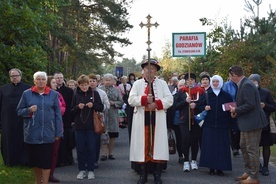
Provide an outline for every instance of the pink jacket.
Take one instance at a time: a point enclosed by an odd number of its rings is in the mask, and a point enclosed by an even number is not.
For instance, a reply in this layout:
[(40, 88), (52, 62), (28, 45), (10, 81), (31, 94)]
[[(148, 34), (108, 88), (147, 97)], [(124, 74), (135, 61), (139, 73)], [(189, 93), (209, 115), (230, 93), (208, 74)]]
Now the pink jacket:
[(58, 97), (59, 101), (59, 105), (61, 110), (61, 114), (64, 115), (66, 108), (66, 103), (62, 95), (58, 92), (59, 98)]

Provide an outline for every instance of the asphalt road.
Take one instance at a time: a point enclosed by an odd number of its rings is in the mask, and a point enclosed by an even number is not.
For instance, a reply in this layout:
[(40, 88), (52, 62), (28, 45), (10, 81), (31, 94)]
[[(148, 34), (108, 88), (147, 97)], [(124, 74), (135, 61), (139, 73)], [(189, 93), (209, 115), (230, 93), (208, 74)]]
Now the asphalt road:
[[(75, 163), (74, 165), (61, 167), (56, 168), (55, 172), (55, 176), (60, 179), (62, 184), (92, 183), (99, 184), (134, 184), (138, 182), (139, 176), (135, 171), (131, 169), (131, 165), (129, 159), (129, 146), (127, 129), (120, 129), (120, 136), (116, 139), (114, 152), (115, 160), (99, 161), (99, 168), (94, 171), (95, 175), (95, 180), (89, 180), (86, 178), (82, 180), (77, 180), (76, 177), (78, 173), (78, 169), (77, 165), (76, 154), (74, 150)], [(168, 163), (168, 167), (162, 174), (162, 179), (164, 184), (170, 183), (175, 184), (181, 184), (185, 183), (190, 184), (229, 184), (238, 183), (233, 179), (237, 176), (243, 173), (243, 162), (241, 154), (232, 158), (233, 170), (231, 171), (225, 171), (225, 176), (209, 175), (207, 168), (200, 168), (197, 171), (185, 172), (182, 171), (182, 165), (177, 163), (178, 159), (177, 154), (173, 155), (170, 155), (170, 160)], [(261, 173), (259, 178), (262, 184), (276, 184), (276, 167), (269, 165), (270, 175), (268, 176), (262, 176)], [(148, 184), (154, 183), (152, 173), (148, 177)]]

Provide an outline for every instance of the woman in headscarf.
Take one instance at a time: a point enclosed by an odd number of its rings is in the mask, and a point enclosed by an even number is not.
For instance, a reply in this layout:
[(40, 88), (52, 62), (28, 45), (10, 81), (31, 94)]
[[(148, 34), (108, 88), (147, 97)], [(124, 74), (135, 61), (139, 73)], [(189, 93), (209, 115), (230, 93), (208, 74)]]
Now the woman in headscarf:
[(231, 158), (230, 143), (229, 127), (231, 120), (231, 115), (229, 111), (223, 111), (222, 105), (229, 102), (232, 102), (232, 98), (231, 95), (221, 89), (223, 85), (223, 79), (218, 75), (214, 75), (211, 79), (211, 89), (206, 93), (208, 100), (208, 104), (206, 104), (205, 109), (207, 111), (207, 115), (204, 121), (202, 128), (202, 139), (200, 161), (200, 167), (206, 167), (210, 169), (209, 174), (212, 175), (216, 174), (222, 176), (224, 175), (223, 171), (228, 170), (232, 170)]

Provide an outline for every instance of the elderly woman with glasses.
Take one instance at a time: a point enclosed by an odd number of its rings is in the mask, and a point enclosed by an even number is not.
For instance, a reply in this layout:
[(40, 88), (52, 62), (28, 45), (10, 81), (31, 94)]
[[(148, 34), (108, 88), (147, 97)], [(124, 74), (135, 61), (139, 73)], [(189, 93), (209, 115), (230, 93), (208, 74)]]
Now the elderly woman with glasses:
[(23, 117), (24, 125), (24, 142), (27, 143), (29, 150), (29, 165), (34, 168), (35, 178), (35, 183), (38, 184), (42, 183), (47, 184), (48, 182), (50, 172), (52, 157), (52, 153), (53, 143), (61, 137), (63, 136), (62, 129), (62, 121), (61, 112), (58, 99), (59, 97), (57, 92), (53, 90), (46, 86), (47, 80), (47, 74), (41, 71), (37, 71), (33, 76), (35, 85), (30, 89), (27, 90), (23, 93), (17, 108), (18, 115)]

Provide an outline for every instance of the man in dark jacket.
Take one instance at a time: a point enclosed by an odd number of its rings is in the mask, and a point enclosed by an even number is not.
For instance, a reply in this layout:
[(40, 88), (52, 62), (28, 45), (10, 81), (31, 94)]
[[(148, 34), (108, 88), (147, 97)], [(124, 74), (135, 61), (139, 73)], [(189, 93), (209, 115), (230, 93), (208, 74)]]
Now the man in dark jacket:
[(63, 97), (65, 101), (66, 105), (66, 110), (63, 116), (62, 115), (64, 130), (64, 136), (62, 140), (61, 138), (61, 142), (59, 148), (58, 158), (57, 162), (57, 166), (70, 165), (74, 163), (73, 159), (72, 150), (74, 148), (75, 144), (74, 134), (73, 133), (74, 131), (72, 127), (72, 119), (71, 112), (70, 112), (72, 100), (74, 92), (70, 87), (65, 86), (64, 77), (62, 73), (58, 72), (54, 74), (54, 78), (56, 79), (57, 86), (57, 90)]
[(233, 66), (229, 68), (229, 76), (233, 82), (234, 82), (238, 85), (238, 89), (237, 93), (236, 98), (237, 107), (230, 107), (231, 117), (237, 117), (237, 123), (239, 127), (241, 133), (240, 138), (240, 145), (242, 153), (243, 158), (245, 163), (245, 170), (244, 174), (236, 178), (242, 184), (259, 184), (258, 175), (260, 162), (259, 157), (259, 144), (261, 136), (262, 129), (268, 124), (268, 122), (262, 109), (260, 100), (259, 93), (254, 83), (244, 76), (243, 70), (241, 66)]
[(21, 82), (22, 76), (22, 72), (18, 69), (14, 68), (9, 71), (9, 75), (11, 82), (0, 87), (0, 121), (2, 125), (1, 146), (1, 151), (4, 162), (5, 165), (10, 166), (20, 165), (24, 165), (28, 164), (26, 146), (24, 142), (23, 133), (23, 121), (21, 117), (17, 116), (16, 109), (19, 101), (23, 92), (32, 86)]

